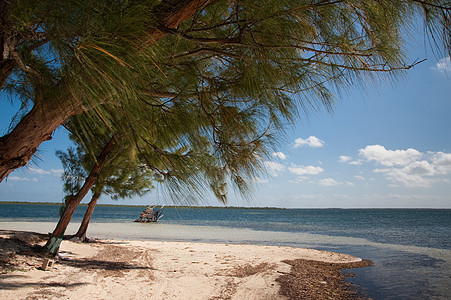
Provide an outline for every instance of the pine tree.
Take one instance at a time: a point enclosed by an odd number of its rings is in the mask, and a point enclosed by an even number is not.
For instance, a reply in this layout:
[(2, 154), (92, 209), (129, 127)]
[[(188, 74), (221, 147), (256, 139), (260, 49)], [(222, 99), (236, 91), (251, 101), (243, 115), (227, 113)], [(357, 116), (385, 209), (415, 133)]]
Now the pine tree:
[[(13, 170), (26, 164), (43, 141), (50, 139), (54, 130), (73, 116), (80, 116), (79, 134), (87, 139), (96, 135), (92, 132), (93, 124), (103, 122), (104, 127), (95, 129), (106, 133), (117, 118), (125, 120), (128, 143), (134, 143), (136, 152), (151, 161), (152, 154), (164, 149), (181, 149), (175, 156), (168, 155), (160, 162), (165, 167), (158, 173), (172, 179), (174, 173), (182, 174), (191, 170), (171, 168), (171, 162), (183, 157), (186, 162), (190, 153), (210, 153), (217, 168), (212, 176), (231, 179), (235, 185), (244, 189), (246, 180), (261, 170), (260, 161), (283, 134), (286, 125), (296, 122), (302, 113), (322, 108), (333, 110), (334, 93), (357, 83), (366, 84), (384, 77), (395, 78), (414, 63), (405, 61), (402, 36), (405, 29), (422, 16), (433, 38), (444, 43), (446, 51), (450, 51), (450, 6), (448, 1), (434, 0), (329, 1), (325, 0), (206, 1), (195, 0), (173, 1), (122, 1), (90, 0), (81, 2), (73, 0), (19, 1), (0, 1), (0, 89), (22, 103), (22, 109), (13, 121), (10, 132), (0, 139), (0, 180), (4, 179)], [(162, 141), (165, 146), (160, 150), (154, 141)], [(224, 179), (216, 190), (224, 189)]]
[[(82, 241), (86, 240), (87, 229), (93, 212), (98, 200), (102, 194), (109, 195), (112, 199), (127, 198), (137, 195), (142, 197), (153, 188), (152, 181), (153, 172), (144, 166), (130, 161), (126, 152), (122, 150), (110, 154), (104, 164), (98, 178), (93, 185), (91, 189), (92, 197), (79, 228), (76, 234), (71, 238), (77, 238)], [(80, 203), (85, 196), (81, 195), (77, 198), (74, 197), (81, 188), (84, 180), (90, 172), (90, 170), (95, 164), (93, 157), (82, 148), (81, 144), (75, 149), (70, 147), (67, 152), (58, 151), (57, 155), (63, 163), (64, 169), (62, 179), (66, 195), (64, 208), (72, 201)], [(57, 227), (53, 236), (57, 236), (59, 232), (59, 228)], [(60, 222), (63, 229), (68, 225)]]
[[(157, 182), (167, 187), (169, 192), (174, 196), (194, 199), (202, 196), (202, 192), (208, 188), (217, 196), (220, 201), (226, 202), (226, 172), (219, 167), (221, 163), (212, 153), (211, 148), (197, 130), (188, 146), (182, 142), (188, 137), (185, 126), (178, 121), (187, 116), (188, 110), (177, 110), (166, 116), (157, 113), (146, 125), (146, 131), (142, 132), (139, 139), (132, 139), (126, 138), (134, 133), (138, 129), (128, 126), (127, 118), (116, 118), (106, 127), (110, 130), (105, 131), (103, 120), (96, 123), (91, 123), (90, 135), (83, 137), (79, 135), (81, 131), (77, 131), (83, 124), (86, 116), (74, 116), (64, 125), (68, 130), (73, 132), (71, 138), (77, 146), (76, 150), (70, 148), (67, 153), (61, 152), (56, 153), (62, 161), (65, 171), (62, 176), (64, 183), (64, 191), (68, 194), (65, 198), (65, 208), (55, 229), (50, 236), (46, 246), (52, 253), (56, 253), (68, 225), (76, 208), (91, 189), (93, 196), (79, 230), (76, 236), (84, 240), (91, 215), (98, 199), (102, 193), (108, 194), (114, 198), (145, 194), (151, 188), (153, 182)], [(245, 183), (241, 183), (240, 188), (244, 191)]]

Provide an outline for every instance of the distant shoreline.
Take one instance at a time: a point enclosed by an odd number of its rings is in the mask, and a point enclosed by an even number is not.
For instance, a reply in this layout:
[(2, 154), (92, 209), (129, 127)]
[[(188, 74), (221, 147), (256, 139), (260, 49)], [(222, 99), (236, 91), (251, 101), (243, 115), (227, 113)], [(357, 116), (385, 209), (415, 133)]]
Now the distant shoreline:
[[(265, 210), (269, 209), (276, 210), (451, 210), (451, 208), (428, 208), (424, 207), (412, 208), (405, 208), (401, 207), (397, 208), (337, 208), (292, 208), (270, 207), (251, 207), (229, 206), (205, 206), (171, 205), (164, 205), (165, 207), (170, 208), (174, 208), (181, 209), (179, 208), (202, 209), (258, 209)], [(61, 202), (41, 202), (19, 201), (0, 201), (0, 204), (19, 204), (42, 205), (61, 205)], [(161, 204), (120, 204), (98, 204), (95, 206), (102, 207), (145, 207), (149, 205), (164, 206)], [(88, 206), (88, 203), (82, 203), (78, 206)]]
[[(274, 209), (278, 210), (299, 209), (297, 208), (289, 208), (267, 207), (249, 207), (227, 206), (194, 206), (180, 205), (182, 206), (174, 205), (164, 205), (165, 207), (170, 208), (191, 208), (214, 209)], [(0, 201), (0, 204), (20, 204), (43, 205), (61, 205), (61, 202), (40, 202), (18, 201)], [(141, 204), (143, 205), (135, 204), (131, 204), (127, 205), (123, 204), (98, 204), (95, 206), (112, 207), (145, 207), (150, 205), (152, 206), (156, 205), (157, 207), (164, 206), (161, 204)], [(81, 203), (80, 206), (88, 206), (88, 203)]]

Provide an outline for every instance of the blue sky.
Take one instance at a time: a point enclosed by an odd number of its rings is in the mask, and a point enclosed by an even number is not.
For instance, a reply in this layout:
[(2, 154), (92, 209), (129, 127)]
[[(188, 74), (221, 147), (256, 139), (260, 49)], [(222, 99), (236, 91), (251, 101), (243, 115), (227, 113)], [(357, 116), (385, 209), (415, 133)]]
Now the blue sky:
[[(381, 82), (375, 89), (372, 85), (368, 88), (355, 87), (339, 97), (333, 114), (322, 112), (312, 114), (288, 130), (286, 141), (270, 161), (264, 161), (271, 176), (258, 178), (256, 192), (251, 200), (242, 200), (231, 193), (229, 206), (265, 206), (295, 208), (451, 208), (451, 62), (448, 56), (435, 55), (420, 42), (411, 47), (411, 60), (427, 58), (426, 61), (409, 70), (405, 79), (393, 83)], [(62, 167), (55, 155), (55, 150), (65, 150), (70, 142), (64, 129), (57, 129), (52, 140), (41, 145), (36, 158), (28, 167), (14, 171), (5, 182), (0, 183), (0, 201), (23, 201), (60, 202), (64, 195), (60, 178)], [(114, 201), (106, 197), (101, 198), (100, 203), (145, 205), (165, 202), (158, 190), (143, 197)], [(2, 97), (0, 107), (0, 133), (5, 134), (15, 108)], [(219, 205), (214, 198), (207, 196), (202, 204)]]

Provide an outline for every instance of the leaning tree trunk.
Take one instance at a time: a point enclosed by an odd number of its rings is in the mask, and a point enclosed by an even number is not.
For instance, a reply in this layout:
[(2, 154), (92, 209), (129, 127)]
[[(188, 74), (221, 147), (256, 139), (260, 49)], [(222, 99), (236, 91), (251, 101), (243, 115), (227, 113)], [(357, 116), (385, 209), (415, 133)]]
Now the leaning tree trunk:
[[(0, 182), (16, 169), (26, 165), (42, 142), (51, 139), (53, 131), (66, 121), (70, 116), (81, 112), (81, 104), (76, 101), (65, 101), (57, 103), (48, 103), (45, 98), (40, 104), (36, 103), (33, 108), (13, 130), (12, 132), (0, 138)], [(156, 26), (150, 29), (143, 42), (149, 46), (155, 43), (162, 37), (167, 34), (167, 28), (175, 28), (180, 24), (189, 18), (201, 9), (210, 4), (214, 0), (168, 0), (155, 7), (154, 13), (156, 21)], [(16, 62), (8, 55), (0, 58), (0, 88), (11, 73)], [(0, 1), (0, 31), (5, 25), (7, 20), (6, 7), (11, 4), (6, 1)], [(0, 33), (1, 50), (6, 44), (6, 37)], [(78, 104), (78, 107), (73, 107)]]
[(87, 242), (87, 238), (86, 236), (89, 223), (97, 202), (101, 195), (101, 192), (97, 191), (93, 193), (93, 197), (89, 203), (83, 219), (79, 228), (77, 232), (72, 238), (74, 238), (78, 239), (83, 242)]
[(113, 137), (106, 145), (100, 154), (97, 158), (97, 161), (89, 174), (80, 190), (77, 194), (72, 196), (67, 202), (63, 213), (55, 229), (49, 238), (45, 246), (50, 253), (56, 254), (59, 248), (59, 244), (62, 240), (65, 231), (74, 213), (76, 208), (96, 182), (98, 180), (101, 171), (107, 160), (108, 155), (110, 154), (116, 142), (114, 135)]
[(32, 109), (15, 127), (10, 133), (0, 138), (0, 182), (14, 170), (27, 164), (42, 142), (52, 139), (52, 132), (71, 116), (81, 112), (81, 107), (73, 106), (67, 101), (61, 101), (59, 104), (42, 101), (35, 104)]

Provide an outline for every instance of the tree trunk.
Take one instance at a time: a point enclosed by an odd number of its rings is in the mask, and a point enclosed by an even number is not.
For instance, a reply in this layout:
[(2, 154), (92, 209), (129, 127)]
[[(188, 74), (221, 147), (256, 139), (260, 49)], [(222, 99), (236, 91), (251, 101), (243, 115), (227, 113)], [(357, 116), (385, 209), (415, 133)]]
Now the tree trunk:
[[(52, 138), (52, 134), (57, 127), (62, 124), (72, 115), (82, 112), (81, 104), (76, 101), (63, 101), (58, 103), (50, 103), (43, 101), (35, 104), (32, 109), (19, 123), (12, 132), (0, 138), (0, 182), (16, 169), (26, 165), (36, 151), (39, 145), (43, 142)], [(147, 40), (143, 42), (149, 45), (154, 43), (166, 34), (163, 28), (174, 28), (213, 1), (211, 0), (168, 0), (161, 3), (154, 11), (159, 28), (154, 28), (150, 30)], [(15, 64), (8, 56), (7, 60), (0, 59), (0, 86), (10, 76), (12, 69)], [(0, 1), (0, 8), (10, 2)], [(0, 14), (5, 22), (6, 14)]]
[(10, 76), (15, 65), (15, 62), (12, 60), (8, 59), (4, 60), (0, 59), (0, 91), (1, 91), (8, 77)]
[(77, 113), (76, 108), (62, 100), (61, 105), (49, 105), (49, 103), (42, 102), (34, 105), (32, 109), (16, 126), (10, 133), (0, 138), (0, 182), (14, 170), (18, 168), (26, 165), (36, 151), (39, 145), (43, 142), (52, 139), (52, 134), (54, 130), (71, 116)]
[(83, 219), (79, 228), (77, 232), (73, 237), (78, 239), (83, 242), (87, 241), (86, 233), (87, 235), (87, 229), (93, 212), (95, 208), (97, 202), (101, 195), (101, 192), (96, 191), (93, 195), (92, 199), (89, 203)]
[(55, 229), (51, 235), (45, 246), (51, 254), (56, 254), (65, 231), (67, 227), (76, 208), (96, 182), (104, 165), (116, 142), (114, 135), (113, 137), (106, 145), (100, 154), (97, 158), (97, 161), (89, 174), (80, 190), (76, 195), (72, 196), (66, 204), (66, 207)]
[(9, 48), (13, 42), (10, 25), (8, 23), (8, 16), (10, 4), (10, 1), (0, 1), (0, 91), (1, 91), (7, 78), (10, 76), (15, 65), (15, 61), (14, 61), (10, 52)]

